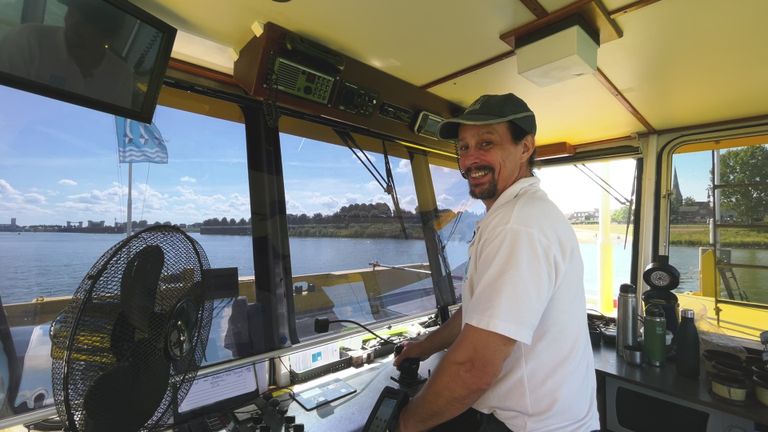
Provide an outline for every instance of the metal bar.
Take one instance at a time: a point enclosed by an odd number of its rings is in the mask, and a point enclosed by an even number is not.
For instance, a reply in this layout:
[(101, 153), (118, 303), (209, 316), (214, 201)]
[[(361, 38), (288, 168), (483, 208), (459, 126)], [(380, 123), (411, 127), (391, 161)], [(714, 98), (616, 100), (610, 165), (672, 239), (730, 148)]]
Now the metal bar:
[(718, 228), (734, 228), (749, 229), (768, 230), (768, 225), (741, 224), (729, 224), (717, 223), (714, 225)]
[(426, 154), (409, 152), (420, 217), (431, 273), (440, 322), (444, 323), (449, 317), (448, 307), (456, 303), (456, 297), (452, 279), (450, 265), (444, 252), (443, 243), (435, 224), (438, 216), (437, 202), (434, 191), (428, 158)]
[(382, 264), (377, 261), (368, 263), (374, 268), (381, 267), (391, 269), (395, 269), (414, 272), (425, 274), (431, 274), (432, 272), (427, 270), (415, 269), (403, 266), (398, 266)]
[(738, 301), (726, 299), (722, 299), (718, 297), (715, 298), (718, 299), (718, 303), (720, 303), (732, 305), (745, 307), (750, 308), (764, 310), (768, 310), (768, 304), (764, 304)]
[(720, 263), (722, 264), (717, 264), (717, 267), (725, 269), (726, 268), (736, 268), (753, 269), (768, 270), (768, 266), (749, 264), (727, 263)]
[(760, 187), (768, 187), (768, 182), (756, 182), (752, 183), (738, 183), (716, 184), (713, 185), (714, 189), (722, 189), (737, 188)]

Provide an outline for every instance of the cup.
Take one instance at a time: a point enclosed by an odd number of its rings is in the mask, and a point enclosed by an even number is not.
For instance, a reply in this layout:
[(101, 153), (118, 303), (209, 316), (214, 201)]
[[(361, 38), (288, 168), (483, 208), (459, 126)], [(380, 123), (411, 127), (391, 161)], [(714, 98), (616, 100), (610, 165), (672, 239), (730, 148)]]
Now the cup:
[(642, 365), (643, 355), (643, 351), (641, 346), (637, 345), (625, 345), (624, 350), (624, 358), (627, 363), (638, 366)]

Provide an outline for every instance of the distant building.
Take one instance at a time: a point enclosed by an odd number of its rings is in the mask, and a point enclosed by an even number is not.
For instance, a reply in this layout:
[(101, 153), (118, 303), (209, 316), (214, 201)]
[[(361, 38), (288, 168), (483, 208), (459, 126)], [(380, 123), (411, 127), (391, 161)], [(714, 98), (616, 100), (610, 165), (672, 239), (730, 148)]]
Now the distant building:
[(105, 221), (96, 221), (88, 220), (87, 223), (87, 227), (90, 228), (104, 228), (105, 226)]
[(599, 213), (598, 208), (590, 211), (578, 211), (571, 213), (568, 217), (569, 222), (574, 223), (589, 223), (596, 222), (599, 217)]
[(16, 223), (16, 218), (11, 218), (11, 223), (9, 224), (0, 224), (0, 232), (17, 232), (23, 230)]
[(677, 223), (703, 223), (708, 221), (713, 215), (712, 207), (708, 201), (698, 201), (690, 205), (683, 205), (678, 208), (677, 215)]

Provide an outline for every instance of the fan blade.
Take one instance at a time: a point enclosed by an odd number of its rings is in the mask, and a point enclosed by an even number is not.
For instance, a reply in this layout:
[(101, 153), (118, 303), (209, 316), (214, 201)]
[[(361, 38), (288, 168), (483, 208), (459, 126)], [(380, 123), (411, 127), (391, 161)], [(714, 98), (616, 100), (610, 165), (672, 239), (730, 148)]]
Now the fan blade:
[(99, 376), (86, 392), (83, 405), (86, 415), (86, 431), (99, 431), (136, 432), (151, 419), (162, 402), (170, 381), (170, 366), (163, 356), (159, 354), (157, 346), (148, 339), (141, 339), (132, 351), (130, 361), (112, 368)]
[(127, 318), (125, 312), (120, 311), (113, 325), (110, 342), (111, 351), (118, 363), (122, 363), (127, 361), (131, 350), (135, 343), (135, 328)]
[(164, 263), (164, 254), (162, 248), (156, 245), (151, 245), (143, 248), (129, 260), (123, 273), (120, 290), (120, 297), (122, 308), (129, 323), (146, 334), (149, 330), (151, 316), (154, 310), (154, 305), (159, 281)]

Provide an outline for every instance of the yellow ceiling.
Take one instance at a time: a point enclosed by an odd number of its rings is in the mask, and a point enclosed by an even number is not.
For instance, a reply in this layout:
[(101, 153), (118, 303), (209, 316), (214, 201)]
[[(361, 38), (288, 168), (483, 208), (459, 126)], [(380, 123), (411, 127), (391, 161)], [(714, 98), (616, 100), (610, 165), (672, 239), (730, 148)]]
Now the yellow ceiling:
[[(518, 0), (398, 0), (376, 1), (346, 0), (293, 0), (285, 4), (267, 0), (229, 0), (213, 3), (208, 0), (131, 0), (191, 36), (184, 47), (178, 46), (174, 56), (208, 67), (232, 71), (226, 55), (213, 56), (210, 46), (222, 48), (233, 60), (240, 48), (253, 37), (254, 23), (273, 22), (419, 86), (510, 50), (498, 36), (537, 18)], [(667, 129), (768, 114), (768, 1), (764, 0), (661, 0), (616, 18), (624, 37), (603, 44), (598, 51), (598, 66), (655, 130)], [(648, 132), (593, 75), (586, 75), (547, 87), (538, 87), (517, 74), (516, 58), (512, 57), (430, 89), (435, 93), (464, 106), (483, 93), (513, 92), (524, 98), (536, 113), (539, 124), (538, 144), (563, 141), (578, 144)], [(538, 0), (549, 13), (571, 4), (574, 0)], [(630, 0), (603, 0), (606, 9), (613, 10), (634, 2)]]

